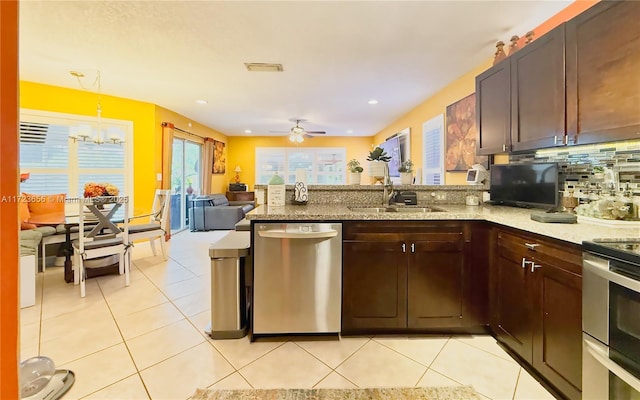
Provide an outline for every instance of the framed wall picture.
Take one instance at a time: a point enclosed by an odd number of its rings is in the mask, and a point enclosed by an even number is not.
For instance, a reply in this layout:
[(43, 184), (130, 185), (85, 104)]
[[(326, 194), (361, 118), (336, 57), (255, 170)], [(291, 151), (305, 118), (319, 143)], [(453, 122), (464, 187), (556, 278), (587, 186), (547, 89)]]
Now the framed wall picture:
[(488, 169), (488, 156), (476, 156), (476, 135), (477, 131), (476, 122), (476, 97), (474, 92), (472, 94), (446, 107), (445, 160), (445, 167), (446, 171), (466, 171), (474, 164), (480, 164)]
[(215, 140), (214, 141), (213, 167), (212, 172), (214, 174), (224, 174), (226, 170), (226, 160), (225, 143)]

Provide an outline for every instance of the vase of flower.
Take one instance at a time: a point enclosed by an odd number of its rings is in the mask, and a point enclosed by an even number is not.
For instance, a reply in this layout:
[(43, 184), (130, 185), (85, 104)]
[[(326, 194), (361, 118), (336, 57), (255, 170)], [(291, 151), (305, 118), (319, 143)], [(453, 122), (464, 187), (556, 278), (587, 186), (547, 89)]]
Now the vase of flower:
[(347, 164), (347, 168), (349, 169), (349, 184), (354, 185), (359, 185), (361, 181), (361, 173), (363, 172), (363, 168), (360, 165), (359, 161), (355, 159), (351, 159)]
[(401, 184), (406, 185), (411, 185), (413, 182), (413, 162), (409, 159), (401, 163), (400, 167), (398, 169), (399, 174), (400, 172)]
[(388, 168), (387, 162), (392, 158), (380, 147), (375, 147), (369, 154), (366, 161), (369, 161), (369, 175), (377, 182), (383, 180), (385, 175), (385, 169)]

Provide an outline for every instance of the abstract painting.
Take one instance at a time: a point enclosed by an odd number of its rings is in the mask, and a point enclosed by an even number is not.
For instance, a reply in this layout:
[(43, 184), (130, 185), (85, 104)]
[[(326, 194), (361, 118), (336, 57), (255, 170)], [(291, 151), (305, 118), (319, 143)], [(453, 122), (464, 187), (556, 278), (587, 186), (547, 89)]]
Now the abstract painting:
[(475, 93), (474, 93), (446, 107), (446, 138), (445, 161), (446, 171), (465, 171), (471, 168), (472, 164), (480, 164), (488, 168), (488, 156), (476, 156), (476, 135), (477, 131), (476, 122), (476, 102)]
[(226, 170), (226, 163), (225, 144), (226, 143), (214, 140), (213, 168), (212, 173), (215, 174), (224, 174)]

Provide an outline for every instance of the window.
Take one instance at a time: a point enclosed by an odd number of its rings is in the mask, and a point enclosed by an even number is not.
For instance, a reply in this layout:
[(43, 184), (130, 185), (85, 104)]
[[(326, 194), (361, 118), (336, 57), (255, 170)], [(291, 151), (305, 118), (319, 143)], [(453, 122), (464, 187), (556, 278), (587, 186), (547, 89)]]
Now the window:
[(295, 184), (295, 169), (303, 169), (307, 171), (307, 184), (330, 185), (340, 185), (346, 183), (346, 148), (256, 148), (256, 184), (267, 184), (271, 177), (276, 173), (284, 178), (286, 184)]
[(132, 123), (128, 121), (102, 119), (102, 125), (106, 139), (118, 137), (125, 140), (120, 144), (107, 143), (99, 145), (91, 141), (73, 140), (69, 138), (69, 132), (84, 125), (83, 129), (95, 122), (95, 118), (27, 110), (22, 110), (20, 117), (20, 170), (30, 172), (30, 178), (21, 184), (21, 192), (44, 194), (66, 193), (68, 197), (82, 197), (85, 182), (111, 183), (120, 189), (120, 194), (130, 196), (131, 202), (133, 174), (131, 151), (132, 145)]
[(444, 185), (444, 158), (443, 154), (444, 148), (443, 144), (444, 138), (444, 116), (441, 114), (423, 123), (423, 174), (422, 183), (428, 185)]

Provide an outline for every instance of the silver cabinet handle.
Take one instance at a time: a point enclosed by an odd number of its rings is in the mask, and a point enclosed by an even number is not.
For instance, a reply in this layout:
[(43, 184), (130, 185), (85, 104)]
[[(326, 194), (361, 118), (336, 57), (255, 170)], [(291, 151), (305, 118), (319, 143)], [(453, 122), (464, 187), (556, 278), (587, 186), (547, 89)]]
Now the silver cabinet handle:
[(543, 267), (540, 265), (538, 265), (532, 262), (531, 270), (532, 274), (535, 270), (535, 269)]
[(522, 265), (521, 265), (524, 270), (527, 266), (527, 264), (532, 264), (535, 262), (527, 260), (526, 259), (524, 256), (522, 259)]
[(414, 253), (415, 253), (415, 243), (412, 243), (411, 246), (411, 252)]
[(502, 151), (506, 151), (507, 150), (507, 146), (508, 145), (504, 144), (502, 146)]
[(556, 145), (561, 144), (565, 144), (564, 140), (565, 136), (559, 137), (557, 135), (555, 136), (554, 137), (554, 144)]
[(406, 244), (404, 243), (402, 243), (402, 252), (405, 253), (406, 251)]
[(540, 244), (534, 243), (525, 243), (525, 245), (527, 248), (531, 250), (535, 250), (539, 245)]

